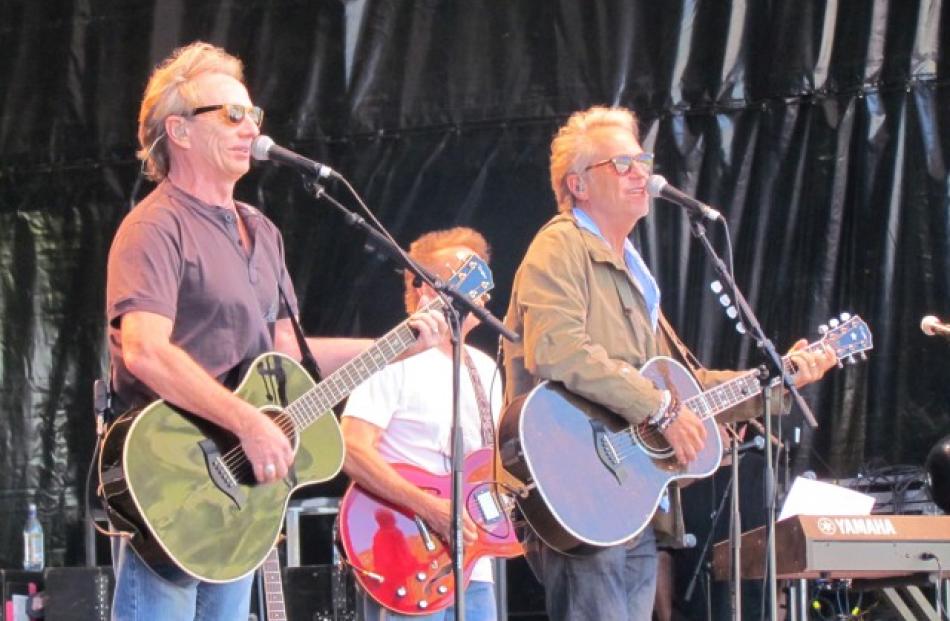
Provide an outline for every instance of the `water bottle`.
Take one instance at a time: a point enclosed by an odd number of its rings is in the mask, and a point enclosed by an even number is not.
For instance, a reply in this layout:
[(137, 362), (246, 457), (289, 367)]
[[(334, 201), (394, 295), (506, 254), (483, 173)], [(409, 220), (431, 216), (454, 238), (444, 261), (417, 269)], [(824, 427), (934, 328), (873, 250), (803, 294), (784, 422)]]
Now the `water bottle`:
[(23, 569), (29, 571), (43, 571), (45, 562), (44, 551), (44, 536), (42, 527), (37, 517), (37, 508), (35, 503), (29, 503), (27, 520), (23, 532), (24, 546)]

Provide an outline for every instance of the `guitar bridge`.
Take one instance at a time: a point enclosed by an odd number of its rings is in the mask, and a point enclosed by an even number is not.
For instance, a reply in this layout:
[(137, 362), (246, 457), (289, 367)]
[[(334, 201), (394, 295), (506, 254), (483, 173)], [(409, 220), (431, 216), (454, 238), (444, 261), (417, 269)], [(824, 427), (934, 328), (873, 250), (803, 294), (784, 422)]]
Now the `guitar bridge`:
[(236, 477), (224, 463), (216, 443), (210, 439), (205, 439), (198, 443), (204, 455), (209, 475), (213, 483), (234, 502), (238, 509), (243, 509), (247, 499), (246, 495), (239, 485)]
[(603, 464), (614, 476), (617, 480), (619, 484), (623, 485), (627, 477), (627, 473), (621, 468), (622, 459), (613, 445), (610, 440), (609, 434), (603, 424), (595, 419), (591, 419), (590, 422), (592, 429), (594, 446), (599, 459)]

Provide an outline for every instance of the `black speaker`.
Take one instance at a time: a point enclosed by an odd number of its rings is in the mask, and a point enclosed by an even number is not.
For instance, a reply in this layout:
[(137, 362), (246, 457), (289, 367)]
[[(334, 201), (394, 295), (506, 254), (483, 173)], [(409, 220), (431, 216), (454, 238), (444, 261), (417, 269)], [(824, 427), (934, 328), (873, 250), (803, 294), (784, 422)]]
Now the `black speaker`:
[(355, 582), (349, 571), (336, 569), (331, 565), (309, 565), (297, 567), (286, 567), (283, 572), (284, 597), (289, 621), (356, 621), (356, 597)]
[(109, 621), (111, 614), (111, 607), (114, 584), (113, 571), (111, 567), (59, 567), (47, 569), (45, 583), (45, 621)]
[(524, 557), (518, 557), (506, 561), (506, 569), (508, 617), (512, 621), (547, 621), (548, 617), (545, 610), (545, 595), (543, 586), (539, 583)]

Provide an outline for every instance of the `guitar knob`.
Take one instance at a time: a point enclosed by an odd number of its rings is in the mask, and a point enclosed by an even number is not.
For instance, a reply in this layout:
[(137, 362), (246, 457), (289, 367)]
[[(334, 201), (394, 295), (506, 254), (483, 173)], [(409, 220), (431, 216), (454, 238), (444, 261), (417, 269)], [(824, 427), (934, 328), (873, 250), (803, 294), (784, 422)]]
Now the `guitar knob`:
[(418, 608), (424, 610), (428, 608), (428, 602), (425, 600), (420, 600), (418, 603)]
[(417, 581), (421, 582), (425, 581), (427, 575), (423, 572), (418, 572), (416, 575)]
[(828, 321), (831, 328), (835, 328), (838, 327), (839, 323), (838, 319), (834, 318), (833, 318)]
[(398, 597), (405, 597), (407, 593), (407, 592), (406, 588), (401, 586), (401, 587), (397, 588), (396, 592), (395, 592)]
[(851, 315), (847, 312), (844, 312), (839, 315), (840, 319), (842, 322), (846, 322), (851, 319)]
[(829, 332), (829, 327), (824, 324), (820, 324), (818, 328), (818, 333), (823, 336)]
[(440, 585), (437, 589), (438, 593), (441, 594), (446, 594), (448, 591), (448, 587), (444, 585)]

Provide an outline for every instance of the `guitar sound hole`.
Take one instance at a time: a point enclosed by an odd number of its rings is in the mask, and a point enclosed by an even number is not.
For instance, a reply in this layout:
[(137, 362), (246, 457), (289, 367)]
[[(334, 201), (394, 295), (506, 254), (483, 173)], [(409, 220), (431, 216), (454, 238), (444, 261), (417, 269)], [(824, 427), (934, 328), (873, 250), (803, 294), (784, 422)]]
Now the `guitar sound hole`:
[(284, 433), (287, 437), (295, 451), (297, 446), (297, 435), (295, 426), (289, 414), (280, 408), (269, 406), (261, 409)]
[(634, 437), (640, 446), (651, 458), (660, 460), (670, 458), (674, 456), (674, 452), (662, 434), (653, 427), (649, 425), (643, 424), (633, 428)]

